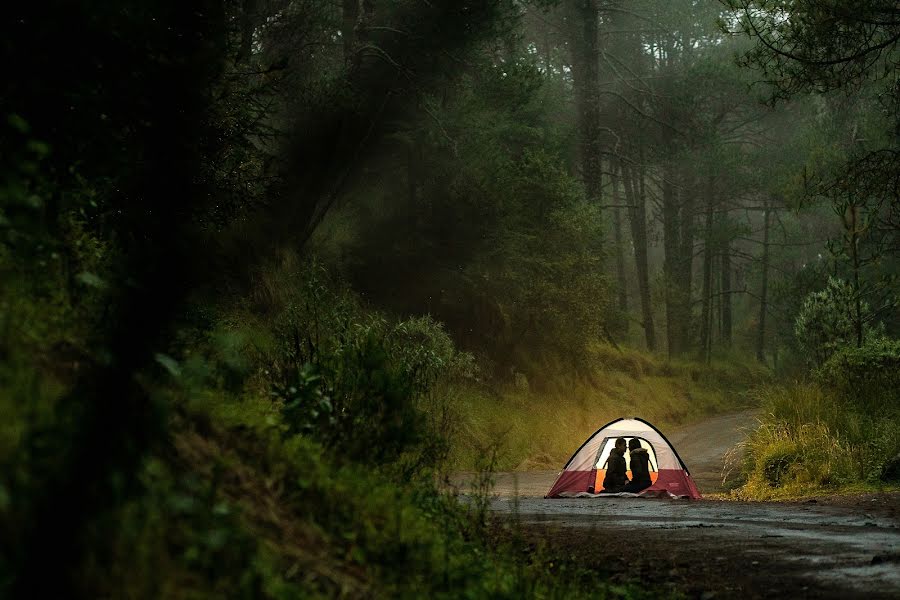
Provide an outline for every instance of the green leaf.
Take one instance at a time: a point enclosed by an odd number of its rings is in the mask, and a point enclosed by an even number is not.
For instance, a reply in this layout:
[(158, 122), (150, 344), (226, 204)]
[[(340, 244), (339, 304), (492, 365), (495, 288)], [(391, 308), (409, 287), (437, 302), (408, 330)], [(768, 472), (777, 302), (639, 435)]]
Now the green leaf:
[(217, 550), (223, 547), (227, 543), (229, 535), (227, 530), (220, 528), (215, 528), (206, 535), (206, 543), (209, 548), (213, 550)]
[(101, 278), (95, 274), (90, 272), (82, 272), (75, 277), (81, 283), (90, 287), (93, 287), (97, 289), (105, 289), (107, 286), (106, 282)]
[(185, 514), (193, 512), (195, 510), (197, 503), (195, 499), (191, 496), (183, 494), (173, 494), (168, 500), (171, 507), (175, 512)]
[(30, 128), (29, 124), (19, 115), (14, 113), (7, 116), (7, 122), (12, 128), (21, 133), (26, 134), (29, 132)]
[(156, 361), (162, 366), (174, 377), (179, 377), (181, 373), (180, 367), (177, 361), (166, 354), (156, 353), (154, 357)]
[(50, 152), (50, 147), (47, 143), (37, 140), (29, 140), (26, 145), (27, 148), (39, 158), (43, 158), (47, 156)]

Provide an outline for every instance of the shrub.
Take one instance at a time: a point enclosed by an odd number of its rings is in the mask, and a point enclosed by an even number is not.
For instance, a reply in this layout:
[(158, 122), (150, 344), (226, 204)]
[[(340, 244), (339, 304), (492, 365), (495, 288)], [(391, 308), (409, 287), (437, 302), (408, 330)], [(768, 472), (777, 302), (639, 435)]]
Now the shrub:
[(282, 402), (286, 423), (290, 430), (321, 440), (327, 446), (337, 449), (345, 459), (365, 464), (383, 464), (394, 461), (399, 455), (422, 440), (424, 426), (423, 415), (415, 406), (414, 377), (407, 371), (393, 363), (383, 345), (370, 334), (345, 346), (338, 355), (314, 355), (314, 362), (307, 362), (285, 377), (286, 382), (273, 384), (273, 395)]
[(384, 464), (394, 462), (401, 454), (426, 441), (430, 443), (444, 434), (428, 430), (422, 404), (428, 400), (429, 391), (439, 387), (442, 381), (473, 377), (475, 370), (471, 356), (458, 352), (441, 325), (428, 317), (394, 321), (378, 313), (364, 310), (352, 294), (327, 281), (320, 270), (313, 265), (297, 274), (295, 292), (276, 321), (276, 354), (270, 358), (273, 396), (281, 402), (288, 426), (294, 431), (306, 434), (341, 452), (347, 459), (363, 463)]
[(857, 405), (860, 409), (872, 412), (890, 412), (900, 410), (900, 344), (900, 340), (892, 340), (885, 338), (869, 339), (862, 347), (845, 347), (838, 350), (815, 372), (815, 376), (825, 386), (835, 389), (840, 396)]
[(892, 459), (900, 452), (900, 422), (893, 413), (864, 411), (863, 405), (849, 400), (833, 389), (826, 389), (816, 383), (796, 383), (788, 386), (769, 386), (759, 393), (767, 412), (759, 427), (749, 435), (745, 443), (744, 473), (747, 483), (738, 491), (739, 495), (760, 499), (813, 492), (820, 489), (833, 489), (837, 486), (885, 480), (891, 470)]
[(824, 423), (819, 422), (797, 425), (783, 421), (768, 419), (748, 437), (745, 473), (747, 482), (739, 492), (743, 495), (760, 498), (767, 498), (806, 489), (825, 488), (854, 479), (854, 467), (848, 445), (837, 438)]
[[(856, 337), (854, 321), (857, 292), (846, 282), (832, 277), (824, 290), (812, 293), (805, 300), (795, 322), (795, 336), (802, 353), (813, 366), (821, 365), (834, 353), (841, 348), (855, 343)], [(871, 311), (866, 303), (861, 302), (862, 313), (860, 317), (864, 323), (872, 320)]]
[[(249, 295), (254, 306), (265, 297), (266, 315), (262, 319), (240, 307), (222, 310), (211, 318), (211, 332), (182, 334), (185, 346), (184, 379), (190, 380), (192, 404), (233, 423), (237, 417), (253, 411), (255, 427), (266, 427), (274, 412), (282, 415), (281, 425), (289, 432), (317, 440), (345, 461), (371, 465), (392, 465), (401, 472), (433, 470), (448, 453), (448, 437), (454, 429), (449, 403), (455, 384), (475, 379), (477, 373), (472, 356), (458, 351), (441, 324), (427, 316), (398, 320), (365, 308), (358, 297), (313, 260), (303, 263), (287, 256), (278, 267), (263, 267), (253, 279), (260, 290)], [(224, 392), (215, 397), (208, 392), (210, 386)], [(262, 402), (246, 402), (246, 397), (258, 398)]]

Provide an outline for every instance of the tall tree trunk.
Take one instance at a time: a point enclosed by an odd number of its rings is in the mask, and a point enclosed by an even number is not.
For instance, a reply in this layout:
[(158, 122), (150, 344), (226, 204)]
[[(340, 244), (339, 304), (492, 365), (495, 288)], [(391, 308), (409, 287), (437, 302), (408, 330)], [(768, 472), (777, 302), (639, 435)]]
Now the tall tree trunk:
[(712, 177), (710, 177), (707, 185), (706, 196), (706, 215), (704, 233), (704, 252), (702, 290), (701, 328), (700, 337), (700, 350), (704, 360), (708, 361), (710, 356), (712, 284), (712, 262), (714, 251), (712, 239), (713, 213), (713, 186)]
[[(643, 187), (643, 174), (641, 166), (636, 173), (634, 169), (623, 166), (622, 171), (626, 201), (628, 208), (640, 301), (643, 326), (647, 348), (651, 352), (656, 350), (656, 340), (650, 292), (649, 274), (647, 224), (646, 213), (646, 199)], [(640, 182), (639, 194), (635, 189), (635, 178)]]
[(252, 53), (253, 34), (255, 33), (257, 18), (257, 0), (242, 0), (240, 15), (240, 25), (241, 37), (238, 51), (235, 57), (235, 63), (239, 64), (250, 57)]
[(599, 94), (599, 57), (600, 53), (599, 30), (599, 13), (598, 0), (569, 0), (573, 3), (572, 36), (572, 68), (575, 91), (578, 120), (579, 142), (582, 176), (587, 197), (591, 201), (599, 201), (601, 190), (601, 116)]
[(727, 348), (731, 348), (732, 338), (732, 295), (730, 241), (725, 241), (721, 251), (721, 270), (720, 274), (721, 300), (721, 337), (723, 345)]
[(422, 217), (423, 208), (420, 203), (418, 190), (419, 182), (419, 145), (415, 136), (408, 142), (407, 151), (407, 199), (408, 205), (406, 210), (408, 217), (409, 234), (417, 230), (416, 229)]
[(673, 172), (670, 160), (666, 159), (663, 170), (662, 194), (663, 205), (662, 209), (663, 215), (664, 275), (667, 342), (667, 350), (670, 357), (679, 353), (681, 346), (679, 336), (681, 329), (679, 322), (678, 298), (679, 286), (677, 281), (680, 274), (679, 264), (680, 258), (680, 230), (678, 220), (678, 209), (674, 186), (672, 182)]
[(369, 29), (374, 18), (375, 8), (375, 0), (343, 0), (342, 13), (342, 33), (345, 63), (352, 68), (358, 68), (362, 60), (361, 48), (370, 40)]
[[(628, 300), (625, 271), (624, 247), (620, 208), (619, 175), (616, 163), (611, 161), (610, 167), (613, 209), (613, 222), (617, 284), (618, 307), (624, 316), (628, 311)], [(625, 317), (622, 329), (627, 332), (628, 326), (628, 321)]]
[(716, 253), (712, 258), (712, 263), (711, 267), (712, 271), (711, 277), (712, 281), (712, 308), (710, 339), (710, 353), (713, 344), (717, 341), (721, 342), (722, 336), (722, 295), (721, 280), (718, 275), (721, 270), (721, 257), (719, 253), (720, 247), (716, 246)]
[(356, 27), (359, 16), (359, 0), (343, 0), (342, 7), (342, 22), (341, 35), (343, 46), (344, 60), (346, 64), (350, 64), (354, 55), (356, 44)]
[(680, 214), (679, 225), (681, 230), (679, 236), (680, 241), (679, 258), (679, 276), (676, 281), (678, 286), (677, 301), (678, 319), (676, 323), (679, 327), (678, 339), (680, 346), (678, 350), (682, 354), (689, 351), (694, 340), (693, 333), (694, 329), (692, 295), (695, 221), (694, 216), (697, 188), (693, 186), (683, 188), (679, 205)]
[(756, 356), (758, 361), (765, 363), (765, 346), (767, 303), (768, 274), (769, 258), (770, 216), (770, 206), (769, 201), (767, 198), (764, 202), (764, 231), (762, 266), (762, 276), (760, 296), (760, 305), (759, 322), (756, 349)]
[(848, 231), (847, 238), (853, 273), (854, 313), (854, 326), (857, 347), (861, 347), (864, 339), (862, 308), (862, 300), (860, 278), (860, 268), (861, 264), (859, 250), (860, 227), (859, 222), (859, 206), (850, 198), (845, 217), (845, 227)]
[(550, 36), (550, 27), (544, 27), (544, 54), (545, 76), (548, 80), (552, 80), (553, 76), (552, 55), (552, 46)]

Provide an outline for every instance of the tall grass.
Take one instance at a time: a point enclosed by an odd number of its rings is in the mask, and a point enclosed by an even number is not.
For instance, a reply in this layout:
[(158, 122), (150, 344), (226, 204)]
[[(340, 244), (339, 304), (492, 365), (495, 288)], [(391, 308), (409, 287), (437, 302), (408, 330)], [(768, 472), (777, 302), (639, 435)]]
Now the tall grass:
[(885, 465), (900, 452), (900, 421), (896, 408), (886, 404), (873, 404), (871, 398), (851, 398), (812, 382), (797, 382), (793, 384), (767, 387), (758, 393), (766, 412), (759, 427), (751, 433), (745, 443), (746, 452), (743, 467), (746, 483), (735, 492), (738, 496), (751, 499), (767, 499), (833, 491), (849, 486), (881, 486)]

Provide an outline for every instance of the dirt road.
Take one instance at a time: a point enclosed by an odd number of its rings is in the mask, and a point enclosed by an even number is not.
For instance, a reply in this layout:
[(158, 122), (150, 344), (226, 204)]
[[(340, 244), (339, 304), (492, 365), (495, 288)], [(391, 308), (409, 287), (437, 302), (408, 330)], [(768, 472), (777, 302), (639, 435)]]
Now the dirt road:
[[(602, 577), (671, 586), (693, 598), (900, 598), (900, 494), (884, 494), (845, 499), (823, 499), (800, 503), (754, 503), (714, 500), (702, 501), (612, 498), (543, 500), (558, 472), (498, 473), (492, 508), (498, 514), (516, 515), (527, 540), (550, 545), (573, 560), (596, 568)], [(711, 419), (702, 423), (666, 433), (692, 473), (702, 493), (721, 490), (723, 456), (755, 421), (755, 412), (743, 412)], [(462, 473), (455, 481), (465, 491), (468, 478)]]
[(721, 491), (728, 483), (723, 484), (723, 468), (726, 454), (743, 440), (748, 431), (757, 426), (760, 413), (757, 409), (719, 416), (673, 430), (665, 434), (687, 466), (692, 476), (702, 493)]

